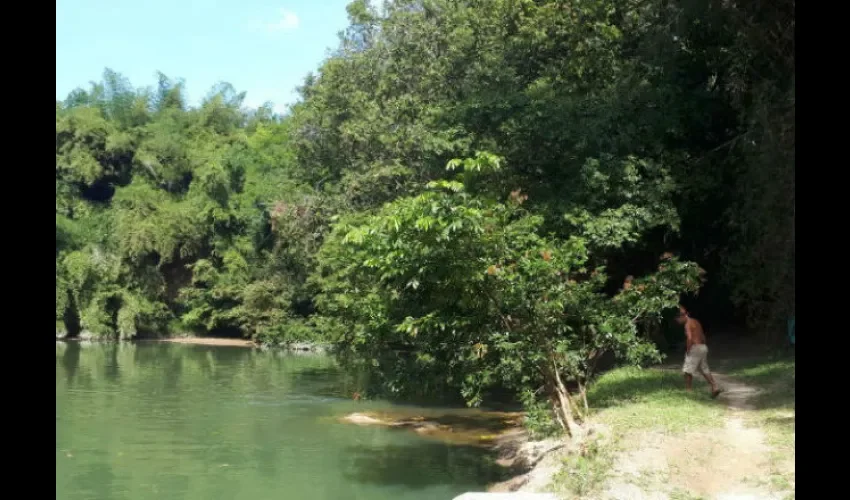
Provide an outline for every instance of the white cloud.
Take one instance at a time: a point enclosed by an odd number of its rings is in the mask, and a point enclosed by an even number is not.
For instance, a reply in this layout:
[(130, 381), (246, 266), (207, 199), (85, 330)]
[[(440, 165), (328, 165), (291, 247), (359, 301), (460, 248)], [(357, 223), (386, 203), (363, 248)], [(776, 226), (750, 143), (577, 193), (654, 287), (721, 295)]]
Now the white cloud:
[(279, 9), (279, 18), (273, 22), (266, 24), (266, 30), (271, 33), (277, 33), (289, 31), (297, 29), (299, 27), (300, 21), (299, 17), (293, 12), (283, 9)]
[(271, 103), (273, 108), (276, 113), (283, 114), (288, 111), (289, 106), (297, 101), (299, 96), (295, 90), (287, 91), (282, 89), (285, 85), (281, 85), (281, 88), (274, 88), (260, 87), (249, 90), (243, 103), (243, 107), (255, 109), (268, 103)]

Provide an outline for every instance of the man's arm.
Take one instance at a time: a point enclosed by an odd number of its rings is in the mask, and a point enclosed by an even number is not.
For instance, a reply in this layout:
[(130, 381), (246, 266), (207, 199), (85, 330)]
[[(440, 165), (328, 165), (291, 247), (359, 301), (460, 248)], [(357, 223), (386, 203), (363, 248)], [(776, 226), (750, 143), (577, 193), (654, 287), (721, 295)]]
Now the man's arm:
[(693, 328), (690, 321), (685, 324), (686, 346), (686, 353), (690, 353), (689, 352), (693, 344)]

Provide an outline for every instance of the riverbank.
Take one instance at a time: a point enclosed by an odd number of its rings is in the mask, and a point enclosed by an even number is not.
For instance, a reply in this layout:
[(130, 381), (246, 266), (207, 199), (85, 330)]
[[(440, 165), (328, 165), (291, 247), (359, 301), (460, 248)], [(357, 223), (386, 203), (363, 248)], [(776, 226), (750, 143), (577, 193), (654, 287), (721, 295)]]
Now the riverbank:
[[(136, 343), (151, 342), (172, 343), (177, 344), (238, 347), (249, 348), (271, 348), (263, 344), (260, 344), (248, 339), (237, 338), (219, 337), (175, 336), (170, 337), (133, 339), (127, 341)], [(272, 347), (288, 351), (308, 353), (327, 353), (329, 349), (328, 345), (303, 342), (295, 342)], [(79, 342), (115, 342), (119, 340), (105, 339), (89, 332), (82, 332), (76, 337), (70, 338), (57, 331), (56, 341)]]
[(610, 500), (621, 499), (652, 500), (747, 498), (762, 500), (785, 500), (794, 498), (795, 472), (795, 364), (793, 358), (751, 357), (716, 361), (715, 379), (726, 391), (716, 400), (712, 400), (704, 383), (697, 384), (693, 393), (684, 392), (678, 368), (658, 368), (642, 370), (630, 368), (613, 370), (598, 379), (587, 394), (594, 412), (587, 425), (587, 434), (581, 441), (556, 443), (527, 471), (508, 481), (493, 486), (490, 491), (553, 492), (563, 498)]
[(403, 411), (385, 412), (354, 412), (338, 419), (344, 423), (361, 426), (375, 426), (395, 429), (401, 432), (412, 432), (424, 437), (453, 445), (478, 447), (488, 450), (498, 466), (502, 468), (504, 480), (489, 485), (487, 491), (493, 493), (521, 491), (534, 491), (547, 485), (557, 470), (557, 463), (553, 458), (567, 452), (575, 443), (559, 438), (540, 440), (531, 440), (528, 431), (523, 427), (523, 412), (504, 412), (472, 409), (460, 410), (446, 410), (436, 413), (421, 409), (412, 413)]
[(148, 341), (153, 342), (161, 342), (181, 344), (200, 345), (228, 346), (243, 347), (257, 347), (257, 344), (247, 339), (223, 338), (184, 337), (175, 337), (171, 338), (144, 340), (140, 340), (140, 342)]

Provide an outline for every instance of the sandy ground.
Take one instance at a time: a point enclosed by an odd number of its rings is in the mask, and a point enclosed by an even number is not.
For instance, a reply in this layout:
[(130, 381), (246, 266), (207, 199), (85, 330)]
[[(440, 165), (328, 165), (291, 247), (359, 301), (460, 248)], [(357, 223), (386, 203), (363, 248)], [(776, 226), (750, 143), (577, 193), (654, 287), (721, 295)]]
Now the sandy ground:
[(151, 340), (155, 342), (162, 342), (186, 344), (201, 345), (227, 346), (250, 347), (254, 347), (255, 345), (252, 341), (243, 339), (227, 338), (212, 338), (190, 337), (177, 337), (175, 338), (171, 338), (156, 340)]
[(728, 416), (721, 430), (693, 432), (678, 436), (647, 432), (632, 437), (632, 442), (625, 446), (632, 451), (620, 454), (615, 461), (612, 478), (608, 481), (601, 498), (613, 500), (638, 499), (667, 499), (684, 496), (688, 498), (737, 499), (782, 499), (758, 482), (768, 468), (769, 454), (762, 431), (756, 428), (747, 428), (740, 417)]

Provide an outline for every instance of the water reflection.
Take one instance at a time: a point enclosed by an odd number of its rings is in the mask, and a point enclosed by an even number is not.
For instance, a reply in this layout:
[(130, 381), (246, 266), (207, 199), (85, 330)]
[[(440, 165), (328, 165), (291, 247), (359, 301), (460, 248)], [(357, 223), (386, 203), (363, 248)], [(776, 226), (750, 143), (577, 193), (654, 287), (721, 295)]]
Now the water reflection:
[(346, 477), (353, 481), (386, 485), (401, 485), (408, 489), (422, 489), (449, 482), (471, 488), (479, 487), (481, 479), (491, 482), (502, 480), (505, 472), (480, 447), (466, 446), (446, 446), (441, 443), (430, 442), (426, 444), (419, 443), (409, 446), (398, 445), (378, 446), (356, 446), (345, 448), (344, 453), (351, 457), (345, 471)]
[(69, 386), (72, 386), (76, 373), (78, 365), (79, 367), (80, 347), (79, 343), (74, 342), (72, 343), (59, 343), (56, 350), (63, 351), (61, 354), (61, 362), (66, 374)]
[(483, 488), (487, 482), (497, 479), (499, 471), (481, 448), (445, 445), (408, 432), (381, 428), (365, 428), (339, 423), (338, 417), (354, 411), (394, 412), (400, 408), (383, 402), (353, 402), (348, 396), (356, 380), (340, 372), (330, 358), (322, 356), (289, 356), (238, 347), (178, 345), (162, 343), (116, 344), (71, 342), (57, 344), (57, 424), (57, 499), (103, 498), (118, 499), (155, 498), (216, 499), (300, 498), (405, 499), (450, 498), (464, 491)]

